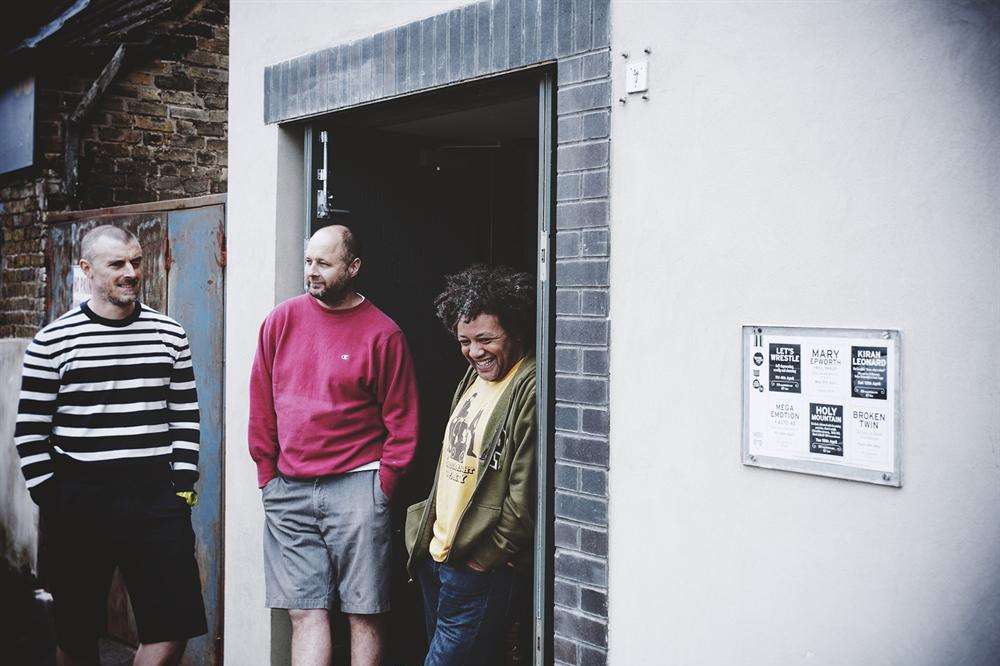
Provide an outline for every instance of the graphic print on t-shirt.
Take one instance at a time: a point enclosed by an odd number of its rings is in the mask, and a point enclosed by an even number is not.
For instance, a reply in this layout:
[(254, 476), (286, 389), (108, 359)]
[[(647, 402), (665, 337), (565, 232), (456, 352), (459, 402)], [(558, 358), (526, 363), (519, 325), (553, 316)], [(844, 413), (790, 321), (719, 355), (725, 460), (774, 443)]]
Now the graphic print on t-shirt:
[[(463, 403), (450, 422), (447, 434), (448, 439), (447, 456), (445, 463), (448, 478), (459, 483), (465, 483), (469, 475), (476, 471), (476, 461), (478, 457), (475, 447), (475, 435), (478, 424), (484, 412), (484, 408), (481, 404), (474, 418), (470, 422), (468, 418), (473, 404), (477, 402), (478, 392), (474, 392)], [(466, 465), (466, 459), (469, 455), (475, 459), (470, 464)]]

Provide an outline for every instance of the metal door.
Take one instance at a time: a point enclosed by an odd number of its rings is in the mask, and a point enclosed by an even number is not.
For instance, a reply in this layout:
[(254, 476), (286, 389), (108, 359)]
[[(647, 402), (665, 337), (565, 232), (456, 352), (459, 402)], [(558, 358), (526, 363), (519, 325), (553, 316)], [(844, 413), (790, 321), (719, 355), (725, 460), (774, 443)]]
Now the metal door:
[(221, 663), (222, 647), (223, 487), (224, 470), (223, 447), (224, 316), (225, 216), (222, 205), (170, 212), (167, 223), (168, 248), (167, 313), (185, 326), (191, 347), (197, 384), (201, 421), (199, 504), (192, 512), (193, 525), (196, 536), (196, 555), (201, 576), (209, 630), (208, 634), (190, 641), (181, 663), (190, 666)]

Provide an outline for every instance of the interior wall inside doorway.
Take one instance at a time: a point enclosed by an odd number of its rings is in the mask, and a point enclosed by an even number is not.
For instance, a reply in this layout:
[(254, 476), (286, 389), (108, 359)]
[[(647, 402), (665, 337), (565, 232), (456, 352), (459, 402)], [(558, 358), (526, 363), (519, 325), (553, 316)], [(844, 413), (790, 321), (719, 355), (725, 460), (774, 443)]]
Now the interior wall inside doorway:
[(404, 331), (412, 352), (420, 386), (422, 431), (419, 456), (403, 488), (405, 500), (427, 491), (454, 386), (467, 366), (454, 340), (435, 317), (433, 302), (444, 286), (444, 277), (475, 263), (503, 264), (533, 273), (534, 268), (537, 204), (537, 154), (534, 140), (472, 143), (374, 131), (350, 136), (332, 131), (332, 190), (336, 207), (352, 211), (344, 219), (362, 240), (364, 257), (357, 288), (394, 319)]

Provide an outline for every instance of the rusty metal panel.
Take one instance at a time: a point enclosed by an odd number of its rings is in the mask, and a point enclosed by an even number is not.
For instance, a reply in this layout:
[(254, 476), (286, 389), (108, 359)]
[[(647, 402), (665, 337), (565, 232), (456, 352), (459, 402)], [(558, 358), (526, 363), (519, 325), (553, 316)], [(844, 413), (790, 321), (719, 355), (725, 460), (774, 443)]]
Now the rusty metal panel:
[(138, 237), (143, 250), (142, 302), (163, 313), (167, 298), (166, 273), (167, 249), (165, 228), (166, 213), (141, 214), (74, 220), (53, 225), (49, 229), (47, 262), (49, 279), (48, 320), (50, 322), (70, 309), (72, 301), (73, 266), (78, 265), (80, 257), (80, 240), (90, 230), (99, 225), (110, 224), (126, 229)]
[(223, 475), (224, 269), (225, 260), (224, 207), (220, 206), (170, 212), (168, 220), (169, 253), (167, 309), (170, 315), (181, 323), (187, 332), (191, 346), (201, 414), (200, 477), (198, 488), (200, 503), (192, 512), (193, 526), (196, 536), (196, 551), (208, 619), (209, 634), (189, 641), (182, 664), (193, 666), (221, 663), (222, 647)]

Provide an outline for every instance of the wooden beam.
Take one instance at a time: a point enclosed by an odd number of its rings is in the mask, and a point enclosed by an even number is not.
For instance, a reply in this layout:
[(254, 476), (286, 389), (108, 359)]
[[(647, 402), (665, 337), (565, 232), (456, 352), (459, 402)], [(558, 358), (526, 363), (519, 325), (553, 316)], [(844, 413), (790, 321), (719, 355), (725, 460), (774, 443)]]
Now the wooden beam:
[(43, 214), (43, 222), (50, 224), (83, 219), (94, 219), (108, 217), (190, 209), (222, 204), (226, 203), (227, 197), (225, 193), (194, 197), (151, 202), (77, 211), (51, 212)]
[(76, 125), (80, 123), (96, 100), (107, 88), (117, 75), (125, 56), (125, 45), (120, 45), (110, 60), (88, 90), (68, 120)]
[(73, 112), (64, 121), (64, 187), (70, 203), (75, 200), (78, 181), (78, 174), (79, 168), (78, 157), (80, 142), (80, 130), (81, 122), (95, 102), (115, 78), (124, 60), (125, 52), (125, 45), (120, 45), (110, 60), (90, 87)]
[(68, 198), (67, 204), (75, 201), (79, 167), (78, 157), (80, 142), (80, 136), (79, 125), (66, 118), (64, 122), (64, 188)]

